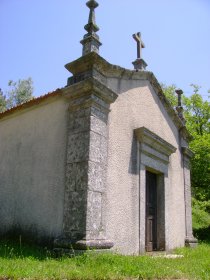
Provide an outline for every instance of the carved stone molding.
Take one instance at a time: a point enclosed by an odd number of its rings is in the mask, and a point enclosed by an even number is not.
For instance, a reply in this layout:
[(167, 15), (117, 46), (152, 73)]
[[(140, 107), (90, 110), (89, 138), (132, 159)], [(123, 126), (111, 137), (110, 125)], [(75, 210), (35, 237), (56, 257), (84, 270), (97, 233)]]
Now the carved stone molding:
[(190, 160), (194, 155), (194, 153), (187, 147), (182, 147), (182, 152), (185, 157)]
[(141, 144), (140, 148), (142, 153), (143, 153), (147, 155), (151, 158), (155, 158), (163, 162), (168, 163), (169, 161), (169, 156), (176, 151), (176, 148), (172, 145), (157, 135), (146, 128), (144, 127), (140, 127), (142, 128), (135, 129), (135, 134), (137, 138), (137, 139)]

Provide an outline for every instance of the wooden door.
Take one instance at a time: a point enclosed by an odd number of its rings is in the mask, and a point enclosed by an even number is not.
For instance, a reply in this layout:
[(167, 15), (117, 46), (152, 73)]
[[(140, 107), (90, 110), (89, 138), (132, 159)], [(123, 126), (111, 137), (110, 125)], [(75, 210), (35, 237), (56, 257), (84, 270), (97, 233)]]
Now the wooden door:
[(147, 252), (151, 252), (152, 251), (157, 250), (157, 175), (148, 171), (146, 171), (146, 243), (145, 247)]

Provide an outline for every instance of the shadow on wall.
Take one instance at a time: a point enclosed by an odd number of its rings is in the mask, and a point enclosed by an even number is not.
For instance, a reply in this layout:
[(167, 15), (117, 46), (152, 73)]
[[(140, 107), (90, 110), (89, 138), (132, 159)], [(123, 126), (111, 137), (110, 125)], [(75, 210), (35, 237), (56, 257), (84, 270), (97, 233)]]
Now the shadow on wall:
[(131, 152), (129, 164), (129, 168), (128, 170), (129, 174), (138, 175), (139, 173), (139, 171), (137, 165), (137, 161), (138, 153), (137, 149), (138, 145), (137, 144), (137, 140), (135, 135), (133, 131), (132, 143), (131, 148)]
[(23, 241), (28, 244), (36, 244), (42, 246), (46, 246), (51, 248), (53, 244), (53, 237), (47, 237), (42, 234), (36, 230), (35, 226), (31, 226), (31, 227), (27, 229), (22, 229), (18, 224), (7, 231), (3, 233), (0, 233), (0, 237), (1, 241), (4, 240), (9, 240), (13, 242), (23, 242)]

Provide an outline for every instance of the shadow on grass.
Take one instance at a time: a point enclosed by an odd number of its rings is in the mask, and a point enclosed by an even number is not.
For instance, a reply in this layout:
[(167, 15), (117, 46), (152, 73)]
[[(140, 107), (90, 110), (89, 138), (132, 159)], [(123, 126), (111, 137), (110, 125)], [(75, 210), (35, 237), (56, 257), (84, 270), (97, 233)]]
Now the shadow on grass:
[(195, 229), (193, 230), (194, 234), (194, 235), (199, 241), (204, 242), (210, 244), (210, 226), (206, 228)]
[(19, 238), (11, 238), (13, 239), (7, 238), (1, 238), (0, 241), (0, 258), (12, 259), (21, 258), (27, 258), (29, 257), (40, 260), (45, 260), (51, 258), (55, 257), (54, 256), (51, 250), (49, 250), (46, 246), (45, 248), (34, 244), (34, 243), (27, 240), (22, 239), (21, 235)]
[[(32, 240), (25, 238), (20, 235), (19, 237), (1, 237), (0, 240), (0, 258), (12, 259), (23, 258), (28, 258), (28, 257), (39, 260), (43, 261), (49, 259), (55, 259), (56, 257), (52, 250), (52, 248), (48, 246), (49, 247), (43, 247), (45, 246), (38, 245)], [(210, 226), (206, 228), (197, 229), (193, 229), (194, 235), (199, 241), (199, 242), (203, 242), (210, 245)]]

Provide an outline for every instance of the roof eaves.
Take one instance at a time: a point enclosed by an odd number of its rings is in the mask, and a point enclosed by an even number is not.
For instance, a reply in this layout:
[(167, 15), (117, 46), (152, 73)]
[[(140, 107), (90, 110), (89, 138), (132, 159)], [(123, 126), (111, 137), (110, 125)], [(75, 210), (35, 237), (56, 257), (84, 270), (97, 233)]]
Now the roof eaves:
[(56, 89), (55, 91), (47, 93), (47, 94), (40, 96), (36, 98), (34, 98), (28, 101), (14, 107), (12, 107), (12, 108), (0, 113), (0, 119), (1, 119), (7, 116), (24, 109), (29, 108), (33, 106), (37, 105), (46, 100), (49, 98), (61, 95), (62, 93), (61, 89)]

